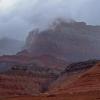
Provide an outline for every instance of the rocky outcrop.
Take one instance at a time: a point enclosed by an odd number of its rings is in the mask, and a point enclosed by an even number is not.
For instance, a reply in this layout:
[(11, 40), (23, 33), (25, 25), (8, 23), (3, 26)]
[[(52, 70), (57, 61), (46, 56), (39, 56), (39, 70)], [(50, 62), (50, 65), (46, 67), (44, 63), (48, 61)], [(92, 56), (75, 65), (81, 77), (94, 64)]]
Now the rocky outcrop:
[(99, 60), (89, 60), (89, 61), (74, 63), (67, 66), (66, 67), (64, 71), (62, 71), (58, 78), (49, 86), (49, 91), (52, 91), (49, 93), (56, 93), (54, 92), (58, 90), (56, 89), (61, 90), (65, 89), (65, 91), (67, 86), (68, 88), (68, 85), (72, 83), (74, 81), (78, 79), (78, 77), (79, 77), (92, 68), (98, 63), (100, 62)]

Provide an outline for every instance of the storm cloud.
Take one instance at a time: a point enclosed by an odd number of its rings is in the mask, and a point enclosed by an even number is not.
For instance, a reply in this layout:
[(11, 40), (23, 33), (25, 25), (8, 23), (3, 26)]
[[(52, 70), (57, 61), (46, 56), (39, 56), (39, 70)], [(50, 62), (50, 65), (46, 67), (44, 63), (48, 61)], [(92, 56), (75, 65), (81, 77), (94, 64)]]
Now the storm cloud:
[[(3, 9), (4, 8), (0, 7), (0, 38), (3, 37), (10, 37), (15, 38), (20, 40), (24, 40), (28, 34), (29, 31), (34, 28), (39, 27), (44, 27), (51, 23), (54, 19), (59, 18), (63, 18), (67, 20), (74, 19), (72, 20), (80, 21), (84, 21), (88, 24), (100, 25), (100, 19), (99, 21), (100, 16), (99, 12), (100, 8), (100, 0), (9, 0), (9, 2), (14, 2), (11, 6), (11, 7)], [(4, 0), (6, 1), (8, 0)]]

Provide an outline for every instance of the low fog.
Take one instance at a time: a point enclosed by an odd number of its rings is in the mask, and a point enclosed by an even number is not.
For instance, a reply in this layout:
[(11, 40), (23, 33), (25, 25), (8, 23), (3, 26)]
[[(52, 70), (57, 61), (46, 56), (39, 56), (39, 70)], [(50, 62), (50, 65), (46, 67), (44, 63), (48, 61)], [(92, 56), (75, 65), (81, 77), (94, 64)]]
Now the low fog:
[(5, 37), (9, 37), (14, 38), (20, 40), (25, 40), (26, 36), (27, 36), (29, 31), (34, 28), (38, 27), (42, 28), (46, 26), (46, 25), (51, 23), (55, 18), (63, 18), (67, 20), (74, 19), (72, 20), (81, 21), (85, 21), (87, 24), (100, 25), (100, 19), (99, 21), (100, 16), (99, 12), (100, 8), (100, 0), (1, 0), (0, 3), (0, 38)]

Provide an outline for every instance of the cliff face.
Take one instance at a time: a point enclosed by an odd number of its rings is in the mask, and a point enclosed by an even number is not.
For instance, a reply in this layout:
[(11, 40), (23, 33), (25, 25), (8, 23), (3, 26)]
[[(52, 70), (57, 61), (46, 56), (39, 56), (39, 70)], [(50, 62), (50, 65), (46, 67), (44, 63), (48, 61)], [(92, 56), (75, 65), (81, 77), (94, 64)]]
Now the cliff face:
[(39, 55), (44, 55), (46, 54), (56, 56), (54, 57), (59, 57), (65, 59), (70, 62), (71, 61), (78, 61), (83, 60), (96, 58), (100, 58), (100, 51), (99, 53), (100, 48), (99, 41), (100, 43), (99, 37), (100, 39), (100, 27), (98, 26), (94, 26), (86, 25), (85, 23), (81, 22), (75, 22), (69, 23), (62, 21), (58, 21), (52, 25), (47, 29), (43, 31), (39, 31), (38, 29), (30, 32), (30, 33), (27, 39), (26, 44), (26, 49), (34, 55), (32, 56)]
[[(58, 77), (61, 70), (53, 69), (55, 68), (50, 68), (49, 63), (48, 66), (43, 66), (45, 65), (39, 63), (39, 62), (36, 61), (36, 59), (32, 59), (31, 57), (23, 56), (5, 56), (0, 58), (0, 97), (13, 96), (31, 95), (38, 95), (43, 92), (47, 90), (48, 85)], [(39, 58), (38, 59), (39, 61)]]
[[(39, 95), (39, 94), (44, 92), (48, 90), (48, 86), (55, 80), (59, 77), (60, 73), (64, 70), (67, 64), (65, 61), (55, 58), (56, 57), (46, 55), (42, 56), (33, 57), (28, 54), (30, 53), (25, 53), (25, 55), (23, 55), (22, 56), (22, 51), (21, 54), (19, 52), (17, 55), (9, 56), (1, 56), (0, 59), (0, 97), (11, 96), (15, 96), (32, 95)], [(23, 53), (24, 54), (24, 51)]]

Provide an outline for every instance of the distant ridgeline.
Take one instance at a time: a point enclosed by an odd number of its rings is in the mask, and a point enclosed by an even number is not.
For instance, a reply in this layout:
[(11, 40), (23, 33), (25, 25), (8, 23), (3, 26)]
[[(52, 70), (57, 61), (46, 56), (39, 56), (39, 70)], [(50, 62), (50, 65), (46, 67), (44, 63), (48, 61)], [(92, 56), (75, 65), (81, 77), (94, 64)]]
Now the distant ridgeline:
[(23, 46), (24, 46), (24, 42), (22, 41), (17, 40), (5, 37), (6, 38), (1, 38), (0, 41), (0, 55), (13, 55), (22, 50)]

